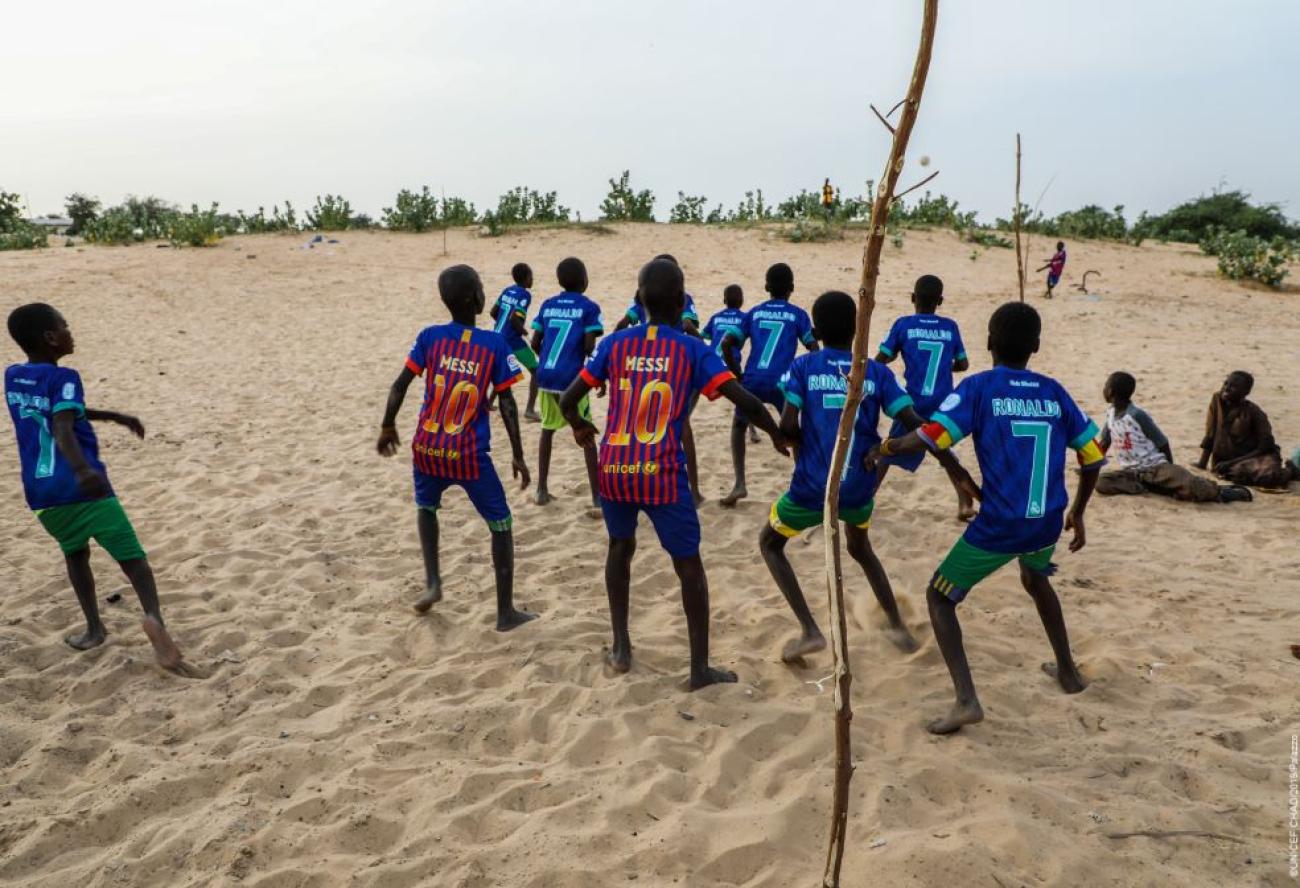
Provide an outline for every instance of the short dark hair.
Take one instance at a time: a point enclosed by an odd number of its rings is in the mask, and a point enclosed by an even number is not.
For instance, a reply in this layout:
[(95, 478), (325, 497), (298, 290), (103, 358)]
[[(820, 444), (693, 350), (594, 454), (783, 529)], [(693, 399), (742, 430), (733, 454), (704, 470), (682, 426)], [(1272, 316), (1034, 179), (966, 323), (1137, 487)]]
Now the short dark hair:
[(1238, 380), (1244, 384), (1247, 395), (1253, 389), (1254, 379), (1253, 375), (1246, 371), (1240, 370), (1230, 372), (1229, 376)]
[(1124, 401), (1130, 401), (1136, 389), (1136, 378), (1124, 371), (1116, 371), (1109, 376), (1108, 383), (1115, 397)]
[(1038, 348), (1041, 331), (1041, 319), (1037, 311), (1029, 304), (1018, 302), (1002, 304), (991, 316), (988, 324), (989, 346), (1002, 359), (1018, 363), (1026, 361)]
[(654, 257), (654, 260), (664, 260), (680, 267), (680, 263), (672, 254), (664, 253)]
[(919, 277), (916, 281), (913, 288), (913, 294), (918, 304), (928, 307), (933, 307), (942, 301), (943, 291), (943, 282), (938, 276), (927, 274)]
[(765, 281), (769, 292), (774, 296), (787, 296), (794, 290), (794, 277), (793, 272), (789, 265), (783, 262), (779, 262), (770, 266), (766, 272)]
[(576, 257), (568, 257), (560, 261), (556, 268), (556, 275), (558, 283), (567, 291), (579, 291), (584, 290), (587, 284), (587, 271), (584, 263)]
[(656, 258), (642, 267), (638, 276), (638, 292), (648, 315), (669, 315), (675, 312), (679, 312), (684, 305), (684, 276), (679, 266), (669, 260)]
[(1058, 251), (1060, 249), (1064, 249), (1065, 245), (1063, 241), (1058, 241), (1056, 246), (1057, 246)]
[(819, 338), (828, 345), (843, 346), (851, 344), (855, 334), (857, 306), (853, 298), (843, 291), (828, 291), (817, 297), (812, 309), (812, 316), (814, 328)]
[(531, 268), (527, 263), (521, 262), (515, 264), (511, 270), (511, 276), (515, 283), (523, 286), (523, 281), (532, 276)]
[(743, 290), (740, 285), (734, 283), (726, 286), (723, 291), (724, 303), (729, 306), (738, 306), (743, 304)]
[(57, 330), (61, 315), (56, 309), (45, 303), (29, 303), (16, 308), (8, 315), (7, 324), (9, 334), (24, 352), (31, 352), (42, 346), (44, 333)]
[(438, 278), (438, 290), (443, 303), (450, 309), (462, 306), (473, 305), (477, 297), (478, 290), (481, 285), (478, 273), (473, 267), (465, 264), (459, 264), (443, 269)]

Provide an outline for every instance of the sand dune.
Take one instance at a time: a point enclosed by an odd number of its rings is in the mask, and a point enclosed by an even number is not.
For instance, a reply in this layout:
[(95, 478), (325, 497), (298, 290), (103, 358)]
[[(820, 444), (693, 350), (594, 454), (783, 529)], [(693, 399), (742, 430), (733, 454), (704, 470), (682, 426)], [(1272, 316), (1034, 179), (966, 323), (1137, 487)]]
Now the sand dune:
[[(765, 446), (751, 449), (749, 499), (729, 513), (715, 502), (729, 487), (728, 409), (703, 403), (695, 417), (705, 484), (704, 553), (713, 595), (715, 660), (738, 671), (740, 684), (685, 693), (686, 637), (671, 564), (644, 528), (632, 594), (637, 666), (624, 678), (604, 671), (603, 524), (585, 517), (580, 452), (558, 438), (550, 507), (514, 489), (519, 601), (544, 619), (508, 636), (492, 632), (492, 577), (483, 527), (462, 495), (451, 495), (442, 513), (447, 600), (425, 619), (409, 612), (421, 578), (406, 459), (381, 461), (372, 452), (386, 388), (419, 328), (447, 316), (433, 292), (437, 271), (452, 260), (474, 263), (494, 296), (520, 259), (537, 269), (537, 296), (550, 295), (557, 260), (582, 255), (609, 323), (629, 300), (638, 263), (665, 249), (679, 256), (702, 312), (718, 308), (722, 286), (736, 280), (759, 302), (764, 266), (781, 258), (795, 266), (798, 303), (856, 283), (859, 243), (791, 245), (762, 232), (630, 226), (608, 236), (556, 230), (490, 240), (454, 231), (444, 260), (439, 236), (343, 234), (338, 245), (302, 251), (303, 235), (229, 239), (213, 250), (63, 249), (0, 256), (2, 310), (38, 298), (61, 306), (78, 336), (75, 357), (93, 405), (139, 413), (150, 432), (142, 443), (109, 426), (99, 432), (110, 471), (153, 559), (171, 629), (208, 680), (178, 681), (153, 667), (129, 588), (103, 552), (94, 555), (101, 596), (124, 591), (123, 603), (105, 606), (110, 644), (76, 656), (59, 641), (80, 619), (56, 548), (23, 506), (13, 445), (0, 446), (0, 884), (28, 886), (375, 886), (814, 885), (821, 876), (833, 754), (827, 656), (794, 670), (777, 658), (795, 626), (754, 545), (769, 504), (788, 483), (788, 462)], [(923, 586), (960, 529), (943, 475), (932, 465), (913, 477), (893, 472), (880, 498), (872, 535), (923, 649), (904, 658), (884, 641), (864, 578), (850, 571), (856, 754), (846, 886), (1287, 885), (1285, 803), (1290, 737), (1300, 730), (1299, 663), (1288, 653), (1300, 616), (1295, 492), (1226, 508), (1135, 497), (1095, 501), (1085, 551), (1062, 555), (1058, 586), (1089, 691), (1064, 698), (1037, 667), (1050, 654), (1031, 603), (1009, 570), (979, 588), (963, 609), (968, 649), (989, 720), (950, 739), (927, 736), (920, 724), (946, 706), (951, 689), (926, 621)], [(1138, 401), (1163, 425), (1181, 462), (1194, 459), (1206, 402), (1228, 369), (1250, 369), (1281, 441), (1300, 443), (1296, 293), (1265, 293), (1215, 279), (1211, 262), (1185, 247), (1072, 244), (1067, 284), (1097, 268), (1096, 298), (1068, 289), (1044, 310), (1046, 343), (1034, 366), (1059, 377), (1097, 418), (1104, 375), (1122, 367), (1139, 377)], [(909, 232), (902, 250), (887, 246), (874, 337), (901, 311), (916, 274), (941, 274), (977, 371), (989, 365), (982, 334), (989, 311), (1011, 295), (1014, 256), (1007, 250), (972, 252), (948, 232)], [(789, 549), (810, 598), (823, 613), (820, 535)], [(1198, 830), (1229, 837), (1108, 838), (1138, 830)], [(496, 424), (498, 464), (509, 477), (506, 440)], [(407, 441), (416, 411), (409, 402), (399, 424)], [(532, 464), (538, 426), (524, 426)]]

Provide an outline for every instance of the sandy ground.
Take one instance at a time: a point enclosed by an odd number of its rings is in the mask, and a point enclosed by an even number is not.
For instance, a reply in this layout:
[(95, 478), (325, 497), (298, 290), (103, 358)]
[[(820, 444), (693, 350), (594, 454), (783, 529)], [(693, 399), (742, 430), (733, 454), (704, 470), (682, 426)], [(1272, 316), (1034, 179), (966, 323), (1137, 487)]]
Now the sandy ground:
[[(824, 289), (855, 287), (860, 244), (790, 245), (763, 232), (658, 226), (621, 228), (613, 235), (550, 230), (492, 240), (453, 231), (445, 259), (440, 235), (342, 234), (342, 243), (303, 251), (301, 235), (228, 239), (215, 249), (91, 248), (0, 255), (0, 312), (27, 300), (51, 300), (69, 316), (92, 405), (139, 413), (150, 431), (143, 443), (112, 426), (99, 430), (109, 470), (152, 556), (171, 630), (208, 679), (183, 682), (153, 667), (129, 588), (102, 551), (93, 556), (102, 595), (126, 594), (105, 610), (110, 643), (78, 656), (59, 641), (80, 619), (57, 549), (23, 505), (13, 445), (0, 446), (0, 884), (32, 886), (372, 886), (819, 885), (833, 761), (828, 655), (796, 670), (777, 659), (795, 624), (759, 559), (755, 542), (770, 502), (788, 483), (789, 464), (765, 446), (751, 451), (750, 500), (728, 513), (715, 500), (730, 487), (727, 408), (703, 403), (696, 418), (705, 488), (703, 555), (711, 578), (715, 660), (738, 671), (740, 684), (685, 692), (685, 628), (670, 563), (644, 526), (632, 597), (637, 666), (624, 678), (605, 672), (604, 526), (585, 517), (580, 452), (558, 437), (554, 504), (542, 510), (514, 488), (519, 600), (544, 618), (508, 636), (492, 632), (492, 578), (484, 529), (464, 497), (451, 494), (442, 515), (447, 601), (423, 619), (409, 611), (421, 574), (406, 459), (379, 460), (372, 450), (386, 389), (418, 329), (447, 316), (433, 291), (437, 269), (456, 260), (479, 266), (493, 297), (516, 260), (534, 264), (539, 298), (554, 291), (552, 268), (566, 254), (582, 256), (610, 323), (630, 299), (637, 265), (662, 249), (678, 255), (703, 313), (717, 309), (723, 284), (742, 282), (753, 305), (768, 262), (791, 261), (803, 306)], [(945, 479), (929, 464), (915, 477), (893, 473), (880, 496), (872, 535), (923, 649), (907, 658), (887, 646), (863, 576), (850, 571), (856, 762), (845, 885), (1010, 886), (1285, 885), (1287, 766), (1300, 721), (1299, 666), (1286, 644), (1300, 641), (1296, 491), (1239, 506), (1189, 505), (1148, 497), (1094, 501), (1085, 551), (1061, 555), (1058, 587), (1089, 691), (1067, 699), (1037, 668), (1049, 651), (1031, 603), (1009, 569), (977, 589), (961, 612), (987, 722), (950, 739), (927, 736), (921, 723), (948, 706), (950, 685), (926, 622), (923, 585), (959, 531)], [(1296, 293), (1267, 293), (1215, 279), (1211, 261), (1184, 247), (1076, 244), (1060, 299), (1045, 304), (1045, 345), (1034, 366), (1059, 378), (1098, 419), (1104, 375), (1122, 367), (1139, 377), (1138, 399), (1170, 434), (1179, 461), (1194, 460), (1207, 400), (1228, 369), (1247, 368), (1285, 446), (1300, 444)], [(989, 366), (983, 331), (989, 311), (1013, 294), (1013, 256), (1008, 250), (972, 251), (948, 232), (909, 232), (902, 250), (887, 246), (873, 340), (907, 307), (908, 284), (922, 271), (941, 274), (977, 371)], [(823, 614), (820, 533), (790, 550), (811, 599)], [(1138, 830), (1200, 830), (1215, 836), (1110, 838)], [(1072, 290), (1084, 269), (1101, 271), (1097, 298)], [(494, 419), (498, 463), (509, 476), (505, 436)], [(410, 400), (399, 421), (406, 441), (416, 413)], [(538, 426), (525, 426), (526, 447), (534, 464)]]

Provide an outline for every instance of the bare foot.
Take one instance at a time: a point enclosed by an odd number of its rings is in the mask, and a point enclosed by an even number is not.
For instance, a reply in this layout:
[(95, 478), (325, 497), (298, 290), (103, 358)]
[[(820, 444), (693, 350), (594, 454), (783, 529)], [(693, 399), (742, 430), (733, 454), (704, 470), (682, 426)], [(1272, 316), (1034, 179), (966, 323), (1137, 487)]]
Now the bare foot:
[(1055, 679), (1066, 694), (1077, 694), (1086, 689), (1087, 683), (1075, 667), (1065, 672), (1059, 672), (1057, 664), (1045, 662), (1041, 664), (1043, 672)]
[(750, 444), (757, 444), (760, 442), (760, 438), (757, 429), (751, 425), (748, 431), (748, 439)]
[(894, 646), (904, 653), (912, 653), (919, 649), (919, 645), (915, 638), (905, 626), (892, 627), (885, 628), (885, 636)]
[(732, 491), (720, 500), (720, 504), (724, 507), (731, 508), (735, 506), (739, 500), (748, 497), (747, 490), (745, 484), (737, 484)]
[(541, 416), (534, 410), (526, 410), (524, 414), (525, 421), (536, 423), (541, 423)]
[(443, 598), (443, 593), (439, 584), (430, 584), (427, 588), (425, 593), (418, 601), (414, 603), (413, 608), (416, 612), (422, 614), (428, 612), (434, 604), (440, 602)]
[(163, 668), (172, 672), (181, 672), (184, 665), (181, 653), (161, 622), (153, 616), (146, 616), (143, 620), (141, 625), (153, 648), (157, 662)]
[(690, 690), (694, 691), (718, 683), (735, 683), (738, 679), (736, 673), (729, 670), (720, 669), (713, 667), (708, 667), (701, 673), (692, 673), (690, 680)]
[(496, 625), (496, 631), (503, 632), (508, 632), (530, 621), (537, 619), (538, 615), (534, 613), (518, 610), (513, 608), (505, 614), (499, 614)]
[(67, 645), (76, 650), (83, 651), (97, 647), (103, 644), (106, 639), (106, 633), (102, 628), (97, 632), (88, 631), (80, 635), (67, 635), (64, 640)]
[(983, 720), (984, 713), (977, 699), (965, 704), (955, 703), (947, 715), (943, 717), (932, 721), (926, 725), (926, 730), (934, 734), (948, 734), (958, 731), (962, 726), (977, 723)]
[(539, 489), (534, 499), (535, 504), (541, 506), (548, 504), (554, 500), (554, 496), (552, 495), (546, 490)]
[(788, 642), (782, 647), (781, 660), (786, 663), (799, 663), (805, 655), (816, 653), (825, 649), (827, 645), (825, 638), (819, 631), (812, 634), (805, 634)]
[(629, 672), (632, 664), (632, 654), (630, 646), (624, 647), (617, 645), (606, 654), (606, 664), (615, 672), (621, 674)]

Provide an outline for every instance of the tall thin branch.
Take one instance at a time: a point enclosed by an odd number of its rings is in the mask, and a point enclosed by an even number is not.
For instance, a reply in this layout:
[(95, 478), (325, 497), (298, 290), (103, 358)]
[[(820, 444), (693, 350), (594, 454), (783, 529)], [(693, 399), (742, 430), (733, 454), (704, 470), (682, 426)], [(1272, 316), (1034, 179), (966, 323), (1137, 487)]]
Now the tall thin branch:
[(1023, 257), (1021, 242), (1021, 202), (1020, 195), (1021, 173), (1021, 138), (1018, 132), (1016, 138), (1015, 208), (1014, 215), (1017, 273), (1020, 303), (1025, 301), (1025, 286), (1027, 257)]
[(863, 400), (871, 321), (888, 216), (898, 180), (904, 168), (905, 152), (917, 117), (931, 59), (939, 0), (925, 0), (920, 40), (908, 93), (900, 105), (903, 109), (898, 123), (893, 129), (892, 147), (873, 205), (868, 237), (864, 246), (851, 370), (836, 444), (828, 474), (825, 503), (825, 567), (831, 619), (834, 684), (836, 759), (831, 827), (822, 886), (838, 888), (847, 832), (849, 787), (853, 770), (850, 739), (852, 712), (850, 693), (852, 675), (848, 659), (847, 622), (844, 601), (838, 508), (841, 484), (859, 406)]

